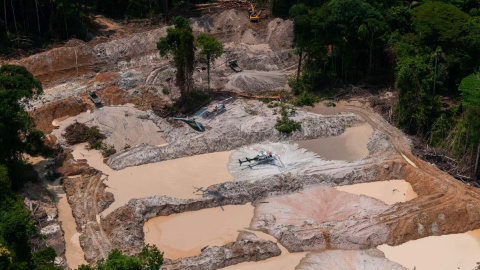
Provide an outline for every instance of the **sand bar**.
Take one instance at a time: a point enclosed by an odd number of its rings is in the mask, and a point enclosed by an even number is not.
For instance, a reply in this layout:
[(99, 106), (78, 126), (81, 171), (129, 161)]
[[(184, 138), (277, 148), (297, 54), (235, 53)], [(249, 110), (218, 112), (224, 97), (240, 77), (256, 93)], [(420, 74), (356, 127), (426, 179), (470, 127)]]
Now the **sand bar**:
[(460, 234), (456, 234), (437, 236), (432, 236), (416, 240), (410, 241), (401, 245), (392, 247), (387, 245), (378, 246), (378, 248), (385, 253), (386, 258), (396, 262), (409, 269), (424, 270), (450, 270), (454, 269), (467, 270), (473, 270), (476, 266), (476, 262), (480, 262), (480, 229)]
[(336, 187), (337, 190), (346, 192), (354, 194), (359, 194), (364, 195), (381, 200), (387, 204), (390, 205), (400, 202), (404, 202), (408, 201), (417, 197), (417, 194), (413, 190), (410, 184), (404, 180), (390, 180), (388, 181), (382, 181), (367, 183), (356, 184)]
[(115, 201), (106, 209), (101, 214), (107, 215), (117, 208), (126, 204), (130, 200), (134, 198), (139, 198), (156, 195), (165, 195), (182, 199), (199, 198), (194, 192), (194, 187), (207, 187), (214, 184), (225, 182), (233, 180), (233, 176), (227, 171), (227, 164), (232, 151), (211, 153), (148, 164), (133, 167), (129, 167), (118, 171), (113, 170), (103, 163), (103, 158), (100, 152), (96, 150), (89, 150), (85, 149), (85, 144), (80, 144), (75, 146), (73, 153), (74, 159), (86, 159), (90, 166), (101, 171), (109, 177), (105, 182), (108, 186), (107, 191), (113, 193)]
[(254, 207), (250, 204), (244, 205), (232, 205), (224, 206), (224, 212), (220, 207), (204, 209), (198, 211), (188, 212), (166, 216), (158, 217), (151, 219), (144, 224), (145, 244), (154, 244), (163, 252), (165, 257), (171, 259), (194, 256), (200, 254), (203, 247), (210, 246), (220, 246), (235, 241), (238, 235), (238, 231), (249, 227), (252, 218), (254, 214)]
[(372, 128), (368, 123), (364, 123), (357, 126), (347, 128), (340, 136), (325, 138), (320, 138), (309, 140), (299, 141), (295, 142), (301, 147), (316, 153), (325, 160), (342, 160), (351, 161), (360, 160), (368, 156), (369, 152), (367, 146), (368, 141), (374, 132)]

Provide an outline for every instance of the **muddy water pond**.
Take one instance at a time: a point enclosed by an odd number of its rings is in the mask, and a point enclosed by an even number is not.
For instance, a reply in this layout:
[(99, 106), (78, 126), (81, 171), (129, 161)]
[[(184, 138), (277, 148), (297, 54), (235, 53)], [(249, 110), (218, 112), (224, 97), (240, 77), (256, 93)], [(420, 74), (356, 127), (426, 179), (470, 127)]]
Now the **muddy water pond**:
[(388, 181), (382, 181), (367, 183), (356, 184), (336, 187), (337, 190), (355, 194), (359, 194), (378, 199), (390, 205), (400, 202), (404, 202), (408, 201), (417, 197), (417, 194), (413, 191), (412, 187), (409, 183), (404, 180), (390, 180)]
[(368, 156), (369, 152), (367, 146), (368, 141), (374, 132), (372, 128), (368, 123), (364, 123), (357, 126), (349, 127), (340, 136), (325, 138), (319, 138), (310, 140), (298, 141), (296, 142), (299, 146), (315, 153), (325, 160), (342, 160), (351, 161), (360, 160)]
[(393, 246), (383, 245), (376, 247), (384, 252), (387, 258), (400, 264), (409, 269), (424, 270), (450, 270), (454, 269), (465, 270), (471, 270), (475, 268), (477, 262), (480, 262), (480, 229), (460, 234), (456, 234), (437, 236), (432, 236), (408, 242), (398, 246)]
[(219, 207), (158, 217), (151, 219), (144, 224), (145, 244), (154, 244), (163, 252), (165, 257), (171, 259), (175, 259), (197, 255), (201, 253), (201, 249), (207, 246), (220, 246), (235, 241), (238, 235), (238, 230), (242, 230), (249, 227), (252, 218), (254, 214), (254, 207), (250, 204), (244, 205), (232, 205), (224, 206), (223, 209)]
[(101, 171), (109, 177), (106, 181), (107, 191), (113, 193), (115, 201), (106, 209), (101, 214), (107, 215), (117, 208), (126, 204), (131, 199), (157, 195), (164, 195), (183, 199), (198, 198), (201, 196), (195, 194), (195, 187), (205, 187), (215, 184), (234, 180), (227, 168), (228, 159), (232, 151), (212, 153), (147, 164), (133, 167), (129, 167), (118, 171), (113, 170), (103, 163), (103, 158), (99, 151), (85, 149), (85, 144), (80, 144), (75, 146), (73, 153), (74, 159), (86, 159), (90, 166)]

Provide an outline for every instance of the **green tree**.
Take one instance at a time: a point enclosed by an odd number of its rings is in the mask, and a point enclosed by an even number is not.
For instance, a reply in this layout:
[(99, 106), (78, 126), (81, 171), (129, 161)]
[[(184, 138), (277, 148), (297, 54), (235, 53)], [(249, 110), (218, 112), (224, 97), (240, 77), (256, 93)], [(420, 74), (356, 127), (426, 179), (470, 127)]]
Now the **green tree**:
[[(38, 138), (41, 134), (37, 132), (35, 133), (33, 121), (20, 103), (20, 100), (24, 98), (31, 98), (42, 93), (41, 83), (33, 77), (31, 73), (27, 71), (25, 67), (10, 65), (3, 65), (0, 69), (0, 165), (6, 165), (10, 172), (10, 175), (13, 181), (13, 187), (18, 189), (20, 182), (20, 178), (22, 167), (18, 166), (22, 158), (22, 154), (29, 149), (36, 149), (40, 148)], [(31, 141), (36, 146), (32, 147)]]
[(163, 253), (159, 252), (155, 245), (149, 245), (147, 244), (137, 256), (129, 256), (122, 254), (119, 250), (115, 249), (111, 251), (106, 259), (101, 260), (97, 263), (97, 267), (94, 268), (87, 265), (81, 265), (77, 270), (159, 270), (163, 262)]
[(433, 75), (434, 73), (433, 66), (428, 64), (425, 59), (417, 56), (418, 57), (410, 57), (403, 59), (398, 63), (397, 72), (397, 77), (396, 86), (399, 92), (399, 102), (397, 107), (399, 115), (399, 124), (407, 129), (410, 133), (419, 134), (426, 134), (432, 124), (438, 115), (440, 108), (438, 96), (434, 95), (432, 90), (433, 84)]
[(160, 50), (160, 55), (165, 58), (169, 54), (173, 54), (176, 70), (176, 85), (180, 88), (182, 99), (182, 103), (187, 98), (193, 85), (192, 78), (194, 67), (194, 53), (195, 49), (194, 38), (192, 31), (187, 19), (181, 16), (173, 17), (173, 23), (175, 27), (167, 29), (167, 36), (160, 38), (160, 40), (157, 44), (157, 49)]
[(210, 65), (218, 58), (223, 54), (223, 44), (214, 37), (206, 33), (202, 33), (196, 36), (196, 45), (201, 49), (199, 57), (207, 62), (207, 73), (208, 89), (210, 89)]
[(463, 79), (459, 87), (462, 97), (462, 105), (464, 108), (465, 114), (461, 121), (465, 127), (465, 137), (468, 138), (466, 142), (469, 145), (477, 148), (476, 155), (474, 162), (474, 169), (473, 171), (475, 176), (480, 176), (479, 170), (480, 162), (480, 91), (480, 74), (478, 73), (476, 74), (472, 74)]
[(423, 42), (434, 49), (439, 45), (445, 48), (456, 45), (460, 40), (460, 38), (464, 33), (464, 25), (469, 20), (470, 16), (453, 5), (441, 2), (442, 1), (433, 1), (420, 5), (412, 10), (412, 21), (416, 31)]

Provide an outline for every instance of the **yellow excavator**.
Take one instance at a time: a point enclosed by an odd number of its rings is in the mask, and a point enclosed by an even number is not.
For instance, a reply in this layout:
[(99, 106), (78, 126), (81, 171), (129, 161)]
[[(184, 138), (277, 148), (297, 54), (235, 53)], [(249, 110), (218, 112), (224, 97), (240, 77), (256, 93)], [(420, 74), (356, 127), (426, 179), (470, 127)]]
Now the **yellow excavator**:
[(249, 18), (251, 22), (258, 22), (260, 14), (261, 14), (261, 12), (258, 14), (256, 13), (255, 8), (252, 2), (251, 5), (249, 9), (248, 8)]

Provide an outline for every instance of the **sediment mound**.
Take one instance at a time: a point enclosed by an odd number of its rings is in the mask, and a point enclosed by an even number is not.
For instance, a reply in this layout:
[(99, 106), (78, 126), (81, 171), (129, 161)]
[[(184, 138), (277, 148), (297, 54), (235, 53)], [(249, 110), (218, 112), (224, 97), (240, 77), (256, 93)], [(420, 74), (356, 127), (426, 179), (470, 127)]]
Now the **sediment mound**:
[(62, 144), (66, 143), (62, 135), (66, 127), (75, 122), (83, 123), (91, 127), (96, 125), (102, 134), (106, 135), (105, 143), (108, 145), (113, 145), (117, 150), (122, 149), (126, 146), (130, 146), (142, 143), (148, 143), (154, 145), (159, 145), (166, 142), (162, 137), (157, 126), (151, 121), (147, 119), (147, 115), (143, 112), (128, 106), (113, 106), (111, 107), (105, 107), (97, 109), (92, 112), (85, 112), (58, 123), (59, 127), (52, 132), (58, 139), (58, 143)]
[(376, 249), (371, 249), (369, 250), (333, 250), (316, 253), (309, 253), (295, 269), (298, 270), (312, 270), (325, 269), (348, 270), (356, 270), (360, 269), (371, 270), (406, 270), (408, 269), (395, 262), (390, 261), (384, 257), (382, 252)]
[(273, 71), (268, 72), (260, 71), (255, 71), (245, 70), (240, 73), (236, 73), (229, 76), (229, 80), (225, 87), (225, 88), (229, 90), (233, 90), (243, 92), (255, 92), (269, 90), (279, 90), (284, 89), (287, 83), (287, 76), (283, 72)]

